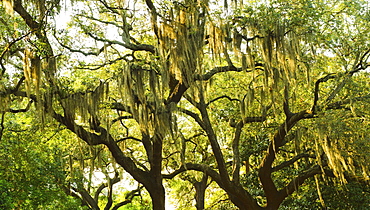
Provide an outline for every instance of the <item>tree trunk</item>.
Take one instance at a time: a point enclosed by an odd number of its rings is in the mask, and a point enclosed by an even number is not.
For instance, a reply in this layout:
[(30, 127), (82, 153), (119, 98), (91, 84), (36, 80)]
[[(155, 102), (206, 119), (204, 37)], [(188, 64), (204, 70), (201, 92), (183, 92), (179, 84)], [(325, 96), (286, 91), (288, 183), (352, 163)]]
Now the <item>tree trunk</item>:
[(154, 184), (150, 187), (147, 187), (148, 190), (152, 200), (152, 209), (155, 210), (165, 210), (165, 190), (162, 184), (162, 180), (160, 183), (152, 183)]
[(196, 191), (195, 200), (196, 198), (196, 209), (199, 210), (203, 210), (205, 205), (205, 191), (207, 187), (207, 183), (208, 177), (206, 174), (203, 174), (202, 180), (199, 182), (195, 181), (197, 182), (193, 183), (194, 186)]
[(151, 182), (150, 186), (146, 187), (152, 199), (152, 204), (153, 210), (164, 210), (165, 208), (165, 190), (163, 186), (162, 165), (162, 158), (163, 138), (159, 130), (157, 134), (157, 135), (153, 136), (152, 141), (152, 154), (147, 153), (149, 154), (147, 155), (152, 155), (152, 161), (150, 162), (151, 168), (150, 172), (149, 173), (151, 181)]
[(227, 192), (228, 195), (230, 200), (241, 210), (259, 210), (264, 209), (260, 206), (259, 206), (257, 202), (241, 185), (237, 184), (233, 184), (233, 186), (230, 186), (229, 190)]

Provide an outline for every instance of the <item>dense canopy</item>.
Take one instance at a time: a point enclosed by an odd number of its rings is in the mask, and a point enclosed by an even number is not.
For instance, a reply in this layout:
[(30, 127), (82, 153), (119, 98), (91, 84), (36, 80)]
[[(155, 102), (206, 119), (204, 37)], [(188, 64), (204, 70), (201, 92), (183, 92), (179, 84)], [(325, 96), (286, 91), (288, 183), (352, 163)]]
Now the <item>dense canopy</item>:
[(370, 73), (370, 2), (366, 0), (265, 0), (261, 1), (243, 0), (224, 1), (200, 0), (2, 0), (0, 8), (0, 158), (0, 209), (152, 209), (156, 210), (177, 209), (370, 209), (370, 126)]

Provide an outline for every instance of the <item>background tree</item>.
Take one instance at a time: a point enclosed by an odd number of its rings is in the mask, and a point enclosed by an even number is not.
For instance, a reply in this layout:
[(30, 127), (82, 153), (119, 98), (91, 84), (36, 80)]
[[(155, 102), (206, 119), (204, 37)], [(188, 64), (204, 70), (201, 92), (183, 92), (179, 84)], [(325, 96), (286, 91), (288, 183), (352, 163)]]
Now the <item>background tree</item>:
[[(6, 129), (4, 115), (15, 110), (19, 101), (27, 107), (22, 112), (28, 112), (33, 103), (41, 123), (59, 123), (91, 147), (78, 146), (72, 158), (79, 170), (66, 166), (70, 173), (80, 172), (80, 176), (72, 176), (74, 183), (70, 189), (79, 193), (93, 209), (99, 200), (89, 202), (87, 192), (92, 180), (85, 181), (87, 168), (92, 174), (97, 167), (85, 166), (85, 160), (98, 165), (112, 184), (116, 177), (109, 177), (117, 165), (132, 176), (150, 195), (153, 209), (165, 209), (165, 179), (170, 179), (170, 185), (184, 186), (184, 179), (193, 183), (198, 207), (203, 205), (203, 198), (215, 191), (220, 195), (212, 205), (221, 208), (260, 209), (276, 209), (302, 185), (308, 189), (316, 188), (321, 206), (329, 205), (319, 185), (328, 182), (327, 177), (335, 178), (339, 183), (358, 182), (368, 185), (368, 117), (369, 87), (367, 83), (370, 50), (367, 38), (369, 12), (363, 1), (339, 2), (303, 1), (290, 2), (276, 1), (261, 3), (236, 1), (217, 4), (207, 1), (84, 1), (64, 2), (79, 9), (69, 11), (74, 17), (67, 27), (60, 28), (55, 19), (62, 6), (60, 1), (36, 1), (7, 0), (3, 3), (10, 21), (2, 20), (5, 27), (1, 60), (2, 132)], [(108, 196), (106, 209), (113, 208), (112, 197)], [(315, 184), (303, 185), (307, 179), (315, 177)], [(108, 185), (108, 194), (112, 195), (112, 187)]]

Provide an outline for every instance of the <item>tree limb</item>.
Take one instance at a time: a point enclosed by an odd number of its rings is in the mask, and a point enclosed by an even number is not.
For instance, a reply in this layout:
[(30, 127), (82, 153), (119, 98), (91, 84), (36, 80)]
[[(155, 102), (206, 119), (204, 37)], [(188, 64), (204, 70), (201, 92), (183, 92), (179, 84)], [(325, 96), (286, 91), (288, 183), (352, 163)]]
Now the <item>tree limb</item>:
[(322, 173), (321, 166), (317, 165), (316, 165), (301, 173), (295, 178), (285, 187), (279, 190), (278, 195), (275, 199), (275, 203), (273, 203), (270, 205), (274, 207), (278, 202), (280, 206), (280, 204), (284, 199), (298, 189), (298, 187), (302, 185), (306, 179), (312, 177), (317, 174), (321, 174)]
[(206, 73), (202, 75), (197, 75), (195, 76), (195, 80), (199, 80), (203, 81), (208, 80), (214, 75), (218, 73), (225, 72), (233, 71), (237, 72), (241, 72), (244, 70), (241, 68), (237, 68), (234, 66), (224, 66), (220, 67), (216, 67)]
[(235, 184), (239, 184), (240, 182), (240, 157), (239, 144), (242, 130), (243, 124), (243, 123), (241, 120), (236, 126), (234, 137), (232, 144), (233, 155), (232, 172), (232, 180)]
[(267, 152), (262, 162), (259, 170), (258, 175), (263, 187), (267, 200), (267, 204), (272, 203), (271, 205), (275, 205), (276, 200), (275, 198), (278, 193), (277, 189), (273, 181), (271, 176), (272, 170), (272, 164), (276, 158), (276, 154), (281, 146), (287, 134), (296, 123), (301, 120), (312, 117), (312, 111), (304, 110), (300, 112), (294, 114), (289, 118), (287, 118), (285, 122), (281, 124), (278, 130), (275, 134), (273, 138), (268, 147)]
[(101, 38), (95, 35), (90, 32), (87, 32), (85, 33), (94, 39), (98, 41), (105, 42), (103, 43), (115, 44), (120, 45), (128, 49), (135, 51), (146, 51), (150, 52), (154, 54), (155, 52), (155, 47), (152, 45), (144, 44), (134, 45), (136, 44), (122, 42), (115, 40), (111, 40), (103, 38)]
[(287, 161), (285, 161), (276, 166), (271, 169), (271, 172), (275, 172), (291, 165), (297, 161), (303, 158), (315, 158), (316, 156), (305, 153), (302, 153), (297, 155), (291, 159)]
[(6, 53), (7, 52), (8, 52), (12, 45), (19, 41), (28, 36), (35, 31), (33, 30), (30, 31), (23, 35), (15, 39), (8, 44), (3, 51), (0, 56), (0, 65), (2, 69), (2, 71), (0, 77), (1, 78), (2, 78), (6, 70), (6, 69), (2, 61), (3, 61), (4, 57)]
[(125, 196), (125, 200), (116, 204), (112, 209), (113, 210), (118, 210), (118, 208), (119, 208), (132, 202), (132, 201), (135, 196), (139, 196), (141, 194), (138, 194), (141, 190), (143, 187), (144, 186), (140, 186), (140, 187), (134, 190), (133, 190), (130, 192)]
[[(246, 70), (240, 67), (241, 68), (236, 67), (232, 65), (233, 66), (226, 66), (216, 67), (212, 69), (206, 73), (202, 75), (195, 75), (195, 80), (205, 81), (210, 79), (211, 78), (216, 74), (224, 72), (232, 72), (230, 71), (239, 72), (252, 72), (252, 70)], [(263, 64), (261, 63), (255, 63), (255, 69), (263, 70)]]
[(66, 195), (68, 195), (74, 197), (74, 198), (79, 200), (81, 202), (81, 206), (88, 206), (89, 204), (80, 196), (74, 192), (70, 189), (72, 187), (68, 187), (63, 184), (60, 184), (62, 189)]
[(82, 188), (78, 188), (72, 187), (73, 190), (79, 193), (84, 201), (86, 201), (93, 210), (100, 210), (100, 209), (97, 203), (85, 189), (81, 187)]
[(218, 100), (225, 98), (232, 102), (232, 101), (236, 101), (240, 102), (240, 100), (238, 99), (234, 99), (226, 95), (222, 95), (224, 96), (215, 97), (217, 98), (211, 100), (206, 104), (207, 106), (212, 103)]
[(205, 173), (218, 183), (221, 183), (221, 178), (219, 174), (213, 169), (208, 165), (204, 164), (200, 164), (186, 163), (186, 164), (181, 166), (181, 167), (170, 174), (164, 174), (163, 177), (165, 179), (171, 179), (183, 172), (187, 171), (188, 170), (193, 170), (203, 172)]
[(30, 100), (25, 108), (21, 109), (14, 109), (8, 108), (10, 109), (6, 110), (6, 112), (15, 113), (27, 112), (28, 111), (30, 107), (33, 102), (33, 100)]
[(22, 4), (22, 1), (20, 0), (15, 0), (13, 1), (13, 5), (14, 11), (15, 11), (21, 16), (26, 23), (31, 29), (32, 30), (36, 30), (40, 28), (40, 24), (36, 21), (33, 18), (25, 9)]
[[(78, 49), (74, 49), (71, 47), (70, 47), (59, 41), (59, 40), (54, 34), (54, 36), (56, 39), (59, 45), (60, 45), (64, 48), (71, 52), (74, 52), (83, 54), (85, 56), (93, 55), (96, 56), (100, 55), (105, 49), (108, 46), (106, 45), (104, 46), (97, 51), (93, 52), (95, 51), (86, 52)], [(108, 44), (109, 47), (112, 44)]]
[(191, 117), (196, 121), (194, 122), (197, 122), (204, 131), (206, 128), (202, 120), (199, 116), (199, 115), (193, 112), (180, 107), (178, 109), (185, 114)]
[[(102, 190), (106, 188), (107, 186), (108, 188), (108, 183), (104, 183), (100, 185), (96, 191), (94, 196), (94, 200), (98, 202), (100, 193), (102, 192)], [(111, 179), (110, 183), (111, 181), (111, 185), (118, 183), (118, 182), (122, 180), (116, 175), (118, 175), (117, 173), (113, 179)]]
[(314, 97), (313, 105), (311, 109), (312, 112), (315, 113), (316, 113), (317, 109), (317, 105), (319, 98), (319, 92), (320, 88), (319, 90), (320, 83), (322, 83), (328, 81), (330, 79), (332, 79), (336, 77), (337, 76), (333, 74), (329, 74), (319, 79), (315, 82)]

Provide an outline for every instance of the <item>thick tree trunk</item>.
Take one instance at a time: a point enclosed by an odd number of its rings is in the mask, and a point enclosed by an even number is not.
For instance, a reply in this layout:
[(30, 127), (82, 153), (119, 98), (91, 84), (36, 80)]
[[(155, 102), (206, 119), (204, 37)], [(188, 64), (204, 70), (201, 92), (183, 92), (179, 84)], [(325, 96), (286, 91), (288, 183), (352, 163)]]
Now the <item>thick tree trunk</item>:
[(231, 201), (241, 210), (259, 210), (263, 209), (263, 208), (259, 206), (255, 199), (253, 199), (251, 195), (244, 190), (241, 186), (233, 186), (233, 191), (228, 191), (228, 195)]
[(196, 209), (199, 210), (203, 210), (205, 205), (205, 191), (207, 187), (207, 183), (208, 177), (206, 174), (203, 174), (202, 180), (199, 182), (195, 181), (197, 182), (193, 183), (194, 186), (196, 191), (195, 197), (196, 203)]
[(147, 154), (152, 156), (150, 161), (151, 169), (149, 173), (151, 182), (150, 181), (150, 186), (145, 186), (149, 193), (152, 199), (152, 204), (153, 210), (164, 210), (165, 208), (165, 190), (163, 186), (162, 165), (162, 157), (163, 141), (162, 143), (163, 138), (159, 130), (155, 136), (153, 136), (151, 141), (152, 143), (152, 150), (151, 148), (152, 154), (148, 153)]
[(153, 185), (154, 186), (149, 188), (152, 190), (148, 190), (152, 200), (152, 209), (155, 210), (165, 210), (165, 191), (163, 186), (162, 183), (157, 183)]

